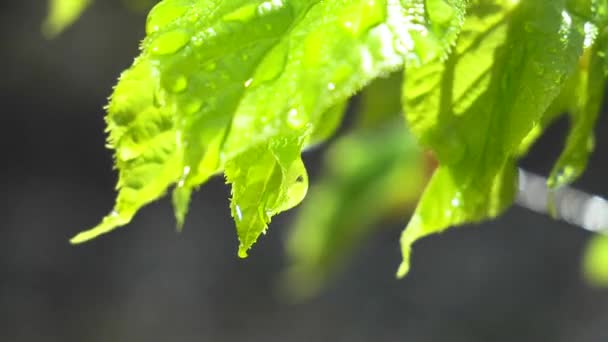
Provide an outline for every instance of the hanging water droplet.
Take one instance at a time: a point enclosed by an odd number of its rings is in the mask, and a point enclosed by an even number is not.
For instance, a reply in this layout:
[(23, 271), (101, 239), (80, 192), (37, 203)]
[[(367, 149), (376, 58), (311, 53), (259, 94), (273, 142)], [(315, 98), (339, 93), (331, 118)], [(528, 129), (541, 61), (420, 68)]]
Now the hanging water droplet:
[(159, 3), (151, 10), (146, 22), (146, 33), (149, 35), (158, 31), (184, 14), (188, 10), (189, 6), (182, 3), (177, 3), (174, 1), (163, 1)]
[(174, 30), (163, 34), (152, 41), (151, 46), (151, 52), (156, 55), (166, 55), (175, 53), (184, 47), (190, 39), (189, 34), (182, 30)]

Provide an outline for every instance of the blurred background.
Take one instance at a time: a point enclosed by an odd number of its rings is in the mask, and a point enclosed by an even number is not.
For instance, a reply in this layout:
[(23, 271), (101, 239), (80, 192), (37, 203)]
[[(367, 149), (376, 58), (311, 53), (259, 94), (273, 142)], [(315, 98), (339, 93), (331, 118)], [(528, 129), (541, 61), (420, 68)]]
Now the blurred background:
[[(105, 148), (103, 107), (120, 72), (131, 64), (143, 35), (144, 13), (125, 9), (122, 1), (97, 1), (76, 24), (54, 40), (45, 40), (39, 30), (47, 9), (46, 1), (6, 1), (0, 3), (1, 114), (0, 142), (4, 152), (0, 180), (0, 341), (438, 341), (462, 342), (511, 341), (608, 342), (608, 290), (589, 287), (581, 276), (581, 258), (590, 233), (515, 206), (499, 219), (485, 224), (456, 229), (423, 240), (415, 245), (412, 270), (406, 279), (398, 281), (393, 277), (400, 260), (398, 237), (407, 220), (407, 211), (396, 222), (384, 223), (363, 243), (346, 268), (316, 296), (296, 303), (285, 300), (276, 289), (287, 262), (283, 245), (296, 211), (274, 218), (269, 235), (263, 236), (245, 261), (236, 258), (237, 240), (229, 209), (229, 190), (221, 177), (215, 178), (195, 194), (184, 232), (177, 235), (169, 199), (147, 206), (130, 225), (81, 246), (69, 246), (68, 238), (98, 222), (113, 206), (115, 175), (110, 151)], [(568, 124), (564, 119), (553, 125), (522, 164), (528, 170), (547, 175), (559, 153)], [(599, 134), (596, 151), (577, 188), (603, 196), (608, 195), (608, 152), (608, 134)], [(305, 154), (313, 184), (319, 175), (324, 147)], [(607, 132), (608, 115), (602, 116), (596, 132)]]

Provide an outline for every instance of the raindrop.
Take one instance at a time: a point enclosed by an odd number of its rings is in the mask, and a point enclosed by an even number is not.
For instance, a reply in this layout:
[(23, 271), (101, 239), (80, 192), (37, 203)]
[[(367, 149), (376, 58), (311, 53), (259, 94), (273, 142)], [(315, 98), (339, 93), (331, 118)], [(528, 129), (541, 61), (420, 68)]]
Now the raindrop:
[(284, 5), (282, 0), (271, 0), (269, 1), (265, 1), (258, 6), (257, 9), (257, 14), (260, 16), (264, 16), (276, 11), (282, 8)]
[(146, 33), (149, 35), (158, 31), (184, 14), (188, 10), (189, 6), (187, 5), (169, 1), (164, 1), (159, 3), (151, 10), (146, 23)]
[(251, 19), (255, 16), (256, 12), (256, 4), (248, 4), (237, 9), (223, 16), (223, 20), (228, 21), (247, 21)]
[(304, 122), (300, 116), (298, 110), (294, 108), (293, 108), (288, 112), (288, 116), (287, 120), (289, 125), (293, 128), (301, 128), (304, 124)]
[(174, 30), (163, 34), (152, 41), (151, 46), (151, 52), (156, 55), (163, 55), (174, 54), (185, 46), (190, 39), (189, 34), (181, 30)]

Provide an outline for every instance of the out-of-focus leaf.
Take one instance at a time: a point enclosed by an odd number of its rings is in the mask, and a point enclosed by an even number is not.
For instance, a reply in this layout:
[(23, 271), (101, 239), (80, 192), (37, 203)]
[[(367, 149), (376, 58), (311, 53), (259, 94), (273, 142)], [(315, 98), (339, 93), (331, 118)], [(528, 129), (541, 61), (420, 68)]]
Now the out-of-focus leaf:
[(406, 116), (415, 135), (435, 152), (440, 163), (401, 239), (403, 259), (398, 275), (403, 276), (409, 271), (411, 246), (417, 239), (453, 226), (482, 220), (496, 216), (512, 203), (516, 189), (515, 162), (522, 141), (531, 131), (560, 91), (564, 80), (572, 74), (583, 49), (585, 21), (569, 10), (567, 0), (550, 1), (532, 0), (519, 2), (480, 0), (471, 2), (466, 21), (453, 52), (445, 62), (437, 61), (407, 70), (404, 99)]
[(287, 284), (291, 292), (298, 296), (305, 296), (313, 293), (332, 275), (341, 268), (360, 243), (373, 232), (374, 224), (384, 217), (396, 214), (401, 217), (406, 216), (408, 204), (412, 206), (425, 185), (424, 170), (421, 155), (416, 143), (400, 121), (393, 120), (373, 130), (356, 131), (338, 140), (330, 149), (325, 160), (326, 171), (321, 181), (311, 189), (311, 192), (300, 211), (287, 243), (287, 251), (291, 261), (291, 265), (287, 272)]
[(48, 37), (54, 37), (58, 35), (79, 18), (83, 11), (91, 4), (92, 0), (49, 0), (49, 10), (43, 26), (43, 33)]
[(586, 280), (592, 285), (598, 287), (608, 287), (608, 237), (604, 235), (597, 235), (590, 240), (583, 258), (583, 270)]
[(356, 124), (356, 129), (366, 129), (383, 128), (389, 122), (395, 122), (395, 116), (400, 115), (402, 111), (401, 102), (401, 85), (403, 81), (403, 72), (397, 72), (385, 77), (379, 78), (363, 90), (360, 96), (359, 109)]
[[(323, 125), (335, 125), (335, 120), (323, 116), (347, 101), (350, 96), (374, 79), (403, 67), (406, 62), (416, 64), (444, 54), (450, 44), (442, 39), (432, 41), (426, 38), (430, 29), (453, 36), (452, 23), (461, 21), (464, 1), (380, 0), (319, 1), (315, 0), (231, 0), (225, 1), (181, 0), (164, 0), (154, 7), (148, 18), (143, 51), (134, 69), (145, 67), (147, 84), (133, 87), (128, 80), (133, 71), (127, 71), (112, 97), (130, 106), (128, 112), (134, 118), (149, 116), (152, 123), (167, 116), (167, 134), (173, 141), (158, 156), (153, 148), (157, 138), (147, 141), (131, 135), (127, 125), (109, 125), (111, 137), (125, 130), (124, 137), (113, 142), (121, 179), (135, 177), (120, 159), (127, 158), (131, 164), (150, 171), (138, 186), (119, 184), (118, 203), (113, 213), (98, 226), (73, 241), (81, 242), (126, 223), (140, 207), (157, 198), (172, 184), (176, 184), (173, 196), (178, 225), (184, 221), (191, 191), (225, 168), (233, 190), (232, 214), (236, 216), (242, 256), (265, 229), (270, 216), (296, 204), (302, 195), (301, 189), (287, 196), (282, 195), (297, 188), (288, 174), (294, 170), (302, 174), (298, 155), (314, 133), (324, 131)], [(146, 137), (156, 137), (161, 131), (155, 128), (146, 131)], [(110, 119), (119, 114), (111, 104), (108, 115)], [(429, 15), (436, 18), (431, 28), (425, 18)], [(123, 192), (129, 192), (130, 205), (125, 205)], [(152, 170), (167, 170), (155, 179)], [(253, 219), (253, 204), (260, 216)], [(239, 222), (238, 208), (246, 219)], [(144, 191), (150, 184), (155, 191)], [(259, 196), (260, 185), (266, 192)]]

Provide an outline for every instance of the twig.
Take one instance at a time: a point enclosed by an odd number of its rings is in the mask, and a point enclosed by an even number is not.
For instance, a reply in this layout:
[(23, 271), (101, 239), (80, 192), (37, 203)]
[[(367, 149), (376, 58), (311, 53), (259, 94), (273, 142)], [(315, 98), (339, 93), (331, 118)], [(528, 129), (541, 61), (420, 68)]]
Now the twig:
[(549, 214), (553, 217), (593, 232), (608, 234), (608, 201), (598, 196), (589, 194), (585, 192), (566, 186), (554, 190), (546, 188), (547, 179), (541, 176), (526, 171), (520, 168), (519, 171), (519, 191), (516, 199), (516, 203), (523, 207), (536, 212), (544, 214)]

